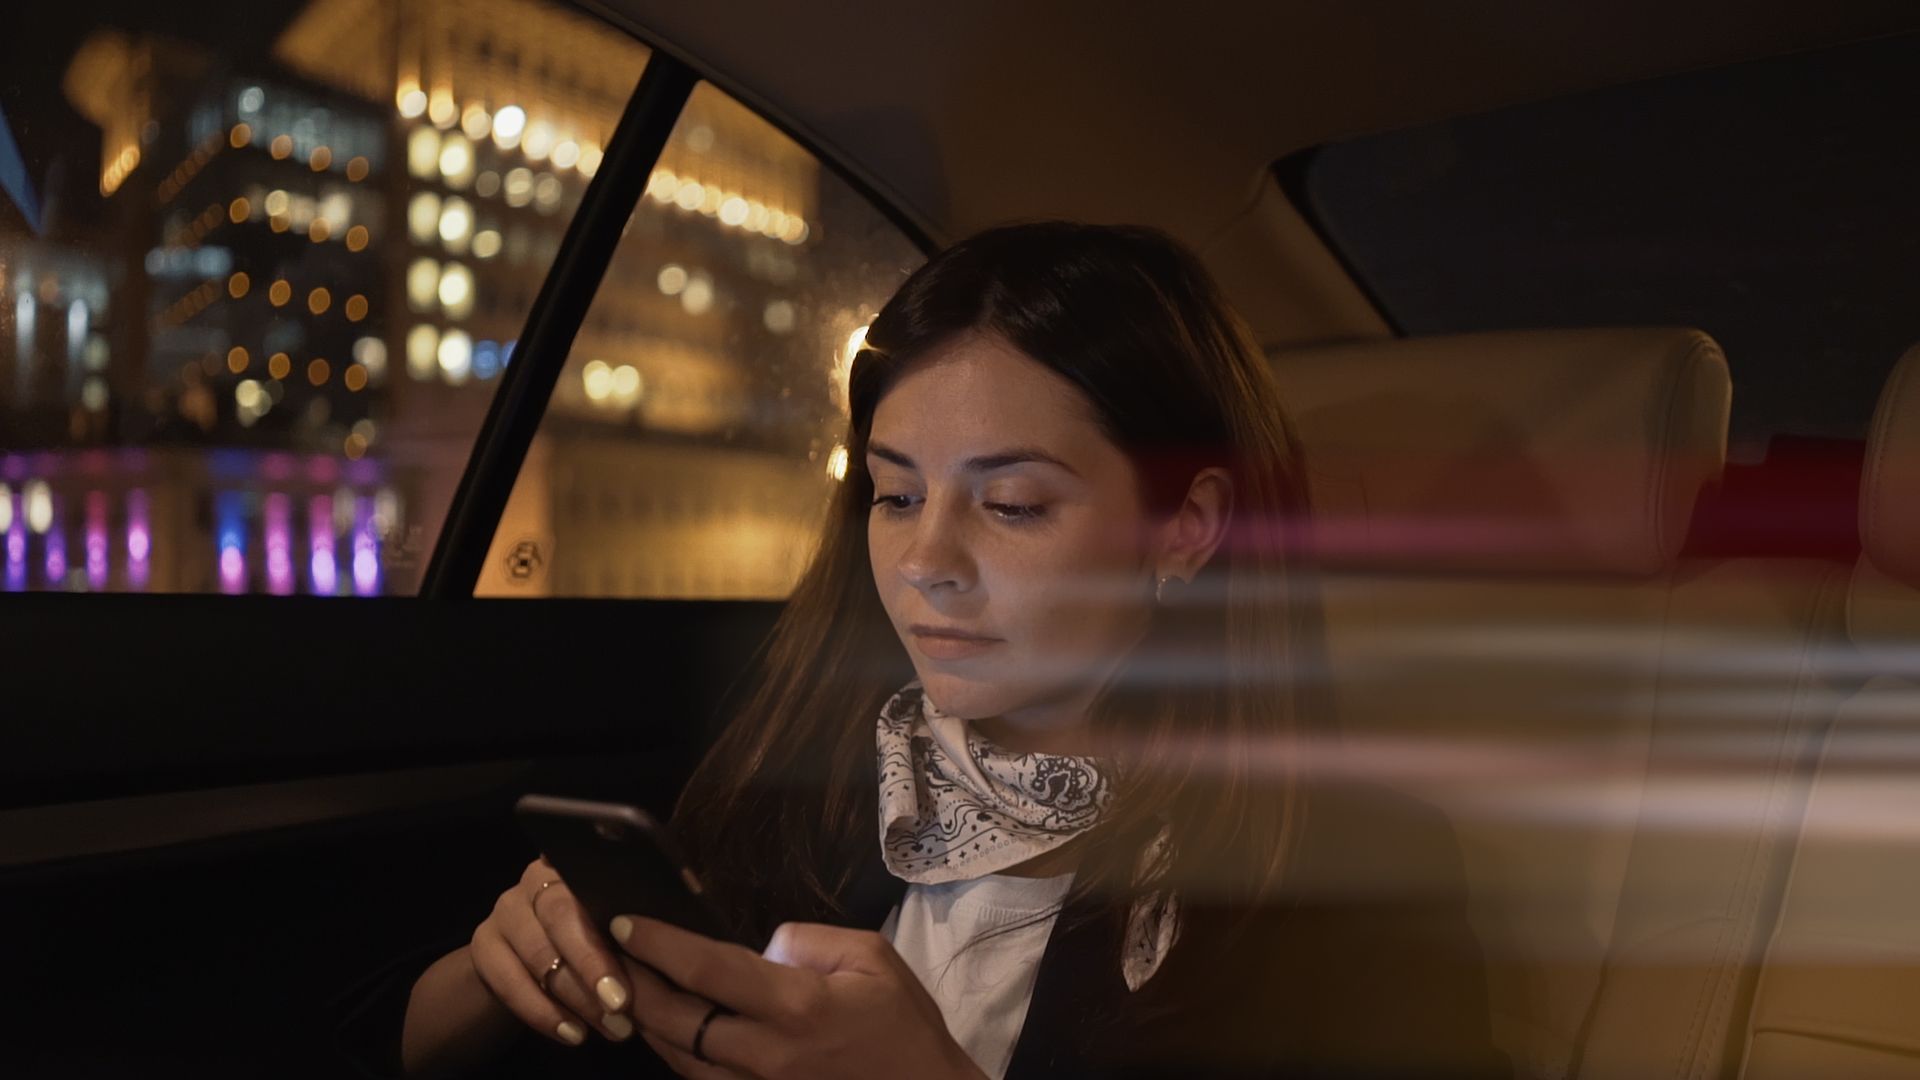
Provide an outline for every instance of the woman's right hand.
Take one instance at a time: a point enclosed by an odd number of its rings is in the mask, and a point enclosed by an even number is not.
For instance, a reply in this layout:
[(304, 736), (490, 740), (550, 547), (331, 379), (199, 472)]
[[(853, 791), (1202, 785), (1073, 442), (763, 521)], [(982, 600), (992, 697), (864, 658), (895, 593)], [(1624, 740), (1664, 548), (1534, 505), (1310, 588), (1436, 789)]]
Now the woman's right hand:
[[(476, 928), (469, 949), (474, 969), (493, 996), (520, 1021), (551, 1040), (568, 1045), (583, 1044), (590, 1028), (617, 1042), (631, 1037), (635, 1029), (625, 1012), (631, 992), (611, 944), (595, 926), (553, 867), (542, 858), (529, 864), (518, 883), (501, 894), (491, 914)], [(559, 969), (547, 977), (556, 957), (561, 961)]]

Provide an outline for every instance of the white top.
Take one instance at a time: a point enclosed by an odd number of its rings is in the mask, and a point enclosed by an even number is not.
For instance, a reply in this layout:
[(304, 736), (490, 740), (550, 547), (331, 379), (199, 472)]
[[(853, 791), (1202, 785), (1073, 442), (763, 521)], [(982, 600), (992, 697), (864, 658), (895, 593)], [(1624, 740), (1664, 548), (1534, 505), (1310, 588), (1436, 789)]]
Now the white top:
[[(1027, 1013), (1039, 962), (1073, 873), (1047, 878), (1029, 878), (998, 874), (934, 885), (913, 884), (880, 929), (938, 1004), (951, 1035), (989, 1077), (1000, 1080), (1008, 1068)], [(962, 948), (994, 930), (1022, 923), (1027, 924)]]

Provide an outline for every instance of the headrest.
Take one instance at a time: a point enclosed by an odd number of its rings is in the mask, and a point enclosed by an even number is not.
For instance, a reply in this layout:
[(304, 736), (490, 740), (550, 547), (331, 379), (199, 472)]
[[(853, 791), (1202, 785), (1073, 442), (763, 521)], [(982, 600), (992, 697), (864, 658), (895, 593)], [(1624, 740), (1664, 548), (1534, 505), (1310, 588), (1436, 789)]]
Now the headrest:
[(1860, 521), (1863, 555), (1885, 576), (1908, 587), (1920, 589), (1920, 345), (1908, 350), (1893, 370), (1881, 394), (1869, 437), (1861, 490)]
[(1314, 502), (1313, 534), (1322, 565), (1383, 570), (1537, 572), (1654, 575), (1671, 567), (1681, 549), (1697, 495), (1724, 467), (1731, 387), (1723, 354), (1708, 335), (1689, 329), (1593, 329), (1485, 333), (1392, 340), (1276, 352), (1272, 364), (1302, 447)]

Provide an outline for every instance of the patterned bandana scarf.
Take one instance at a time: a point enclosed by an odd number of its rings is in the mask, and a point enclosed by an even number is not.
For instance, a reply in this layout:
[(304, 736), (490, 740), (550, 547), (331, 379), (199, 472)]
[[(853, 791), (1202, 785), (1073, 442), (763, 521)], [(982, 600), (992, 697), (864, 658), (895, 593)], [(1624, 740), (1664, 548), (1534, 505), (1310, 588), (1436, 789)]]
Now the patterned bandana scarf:
[[(916, 884), (938, 884), (1001, 872), (1062, 846), (1100, 821), (1111, 799), (1111, 787), (1095, 759), (1008, 751), (990, 742), (962, 720), (940, 712), (916, 679), (894, 694), (880, 711), (877, 734), (880, 833), (885, 865), (897, 877)], [(1159, 894), (1136, 901), (1129, 916), (1123, 973), (1130, 989), (1137, 990), (1155, 972), (1178, 935), (1178, 907), (1172, 895)], [(1141, 862), (1145, 865), (1165, 841), (1164, 832)]]

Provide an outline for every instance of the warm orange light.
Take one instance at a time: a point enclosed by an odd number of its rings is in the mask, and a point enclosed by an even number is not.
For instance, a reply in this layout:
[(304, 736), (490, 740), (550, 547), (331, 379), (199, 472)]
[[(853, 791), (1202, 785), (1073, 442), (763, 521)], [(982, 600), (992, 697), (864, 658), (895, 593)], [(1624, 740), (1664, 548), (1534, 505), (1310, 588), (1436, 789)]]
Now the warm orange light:
[(317, 387), (325, 384), (330, 377), (330, 366), (326, 360), (321, 358), (314, 358), (307, 367), (307, 377), (310, 383)]
[(231, 146), (237, 149), (248, 145), (252, 139), (252, 131), (249, 125), (245, 123), (238, 123), (230, 130), (229, 141)]
[(358, 224), (349, 228), (345, 238), (345, 243), (349, 251), (358, 252), (362, 250), (368, 245), (369, 235), (367, 228)]
[(269, 222), (271, 230), (276, 233), (285, 233), (290, 227), (290, 216), (283, 214), (270, 216)]
[(311, 154), (309, 162), (310, 168), (315, 172), (323, 172), (331, 166), (332, 156), (330, 149), (325, 146), (318, 146)]
[(277, 160), (284, 160), (292, 154), (293, 142), (290, 136), (286, 134), (277, 135), (271, 142), (269, 149), (272, 157)]
[(243, 222), (247, 219), (250, 213), (250, 202), (244, 197), (237, 197), (229, 204), (228, 211), (229, 219), (236, 224)]
[(368, 299), (363, 295), (355, 294), (347, 299), (344, 305), (344, 312), (349, 321), (356, 322), (360, 321), (366, 317), (369, 307)]
[(350, 433), (344, 441), (344, 454), (350, 460), (359, 460), (365, 453), (367, 446), (365, 438), (357, 433)]
[(284, 379), (290, 374), (291, 368), (290, 356), (283, 352), (272, 354), (268, 362), (268, 373), (274, 379)]
[(277, 307), (285, 305), (291, 298), (291, 286), (285, 279), (274, 281), (269, 290), (269, 299), (272, 305)]
[(310, 292), (308, 300), (308, 306), (311, 313), (315, 315), (320, 315), (327, 311), (331, 304), (330, 292), (325, 287), (317, 287)]
[(358, 392), (364, 389), (368, 380), (368, 374), (366, 368), (359, 363), (349, 364), (343, 374), (343, 383), (350, 392)]
[(346, 175), (349, 181), (357, 182), (366, 178), (370, 171), (370, 164), (367, 158), (363, 156), (354, 156), (348, 163), (346, 169)]
[(250, 277), (244, 272), (236, 272), (231, 275), (228, 284), (229, 295), (235, 299), (245, 298), (250, 289)]
[(317, 243), (324, 242), (330, 237), (330, 227), (326, 219), (317, 217), (310, 223), (308, 233), (311, 241)]
[(243, 347), (235, 346), (229, 352), (227, 358), (227, 365), (230, 372), (237, 375), (245, 372), (250, 364), (250, 357), (248, 351)]
[(452, 126), (458, 115), (458, 109), (448, 90), (436, 90), (431, 96), (427, 111), (428, 118), (437, 127), (444, 129)]

